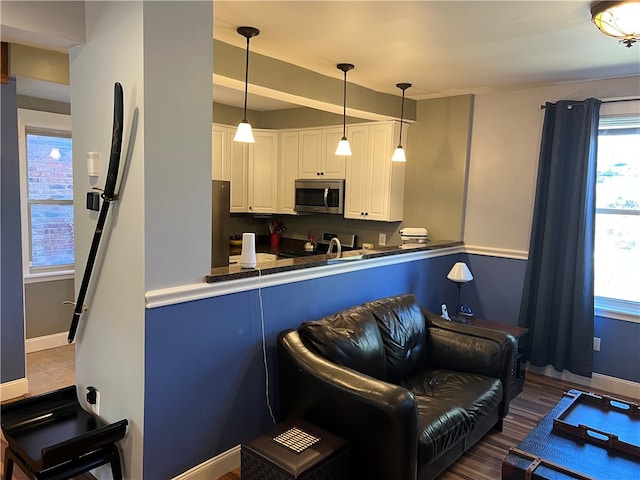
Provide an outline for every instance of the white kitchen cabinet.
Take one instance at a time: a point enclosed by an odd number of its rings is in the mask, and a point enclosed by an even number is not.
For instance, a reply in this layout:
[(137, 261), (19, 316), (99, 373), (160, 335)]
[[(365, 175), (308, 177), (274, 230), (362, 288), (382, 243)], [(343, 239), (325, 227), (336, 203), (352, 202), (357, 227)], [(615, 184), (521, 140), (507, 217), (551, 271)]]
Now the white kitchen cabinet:
[[(234, 213), (248, 212), (248, 146), (249, 144), (232, 141), (235, 134), (235, 129), (227, 127), (226, 131), (228, 167), (228, 172), (227, 176), (230, 183), (230, 211)], [(223, 162), (223, 177), (225, 177), (225, 162)]]
[(298, 177), (299, 137), (299, 131), (287, 131), (279, 133), (278, 151), (279, 149), (278, 178), (278, 189), (276, 213), (297, 215), (295, 211), (295, 181)]
[[(353, 155), (346, 160), (345, 204), (345, 218), (382, 221), (401, 221), (403, 212), (405, 162), (392, 162), (391, 157), (396, 146), (400, 128), (398, 122), (382, 122), (374, 124), (353, 126), (348, 128), (348, 135)], [(406, 139), (406, 129), (403, 133), (403, 139)]]
[(274, 131), (267, 131), (253, 130), (255, 144), (249, 144), (248, 169), (248, 212), (253, 213), (275, 213), (277, 207), (278, 179), (278, 133)]
[(230, 181), (230, 212), (235, 213), (274, 213), (277, 207), (278, 137), (278, 131), (253, 130), (256, 143), (252, 144), (241, 143), (232, 141), (236, 131), (235, 127), (214, 124), (212, 128), (212, 173), (213, 179), (226, 180)]
[(345, 162), (348, 157), (335, 155), (336, 148), (343, 135), (342, 127), (334, 127), (332, 128), (322, 128), (322, 153), (321, 157), (323, 161), (322, 167), (323, 177), (330, 178), (345, 179)]
[[(213, 125), (212, 130), (212, 180), (229, 180), (228, 176), (229, 172), (229, 158), (226, 152), (227, 145), (226, 144), (226, 127), (218, 125)], [(224, 165), (222, 165), (226, 163), (226, 169)]]
[(304, 179), (323, 178), (334, 178), (343, 179), (345, 174), (345, 157), (335, 155), (335, 150), (339, 141), (342, 136), (342, 129), (337, 127), (330, 128), (299, 130), (299, 139), (298, 178)]
[(235, 128), (214, 124), (212, 127), (212, 178), (216, 180), (223, 180), (230, 181), (230, 212), (243, 212), (247, 211), (248, 205), (247, 198), (248, 187), (247, 176), (247, 164), (248, 150), (247, 145), (232, 141), (235, 134)]

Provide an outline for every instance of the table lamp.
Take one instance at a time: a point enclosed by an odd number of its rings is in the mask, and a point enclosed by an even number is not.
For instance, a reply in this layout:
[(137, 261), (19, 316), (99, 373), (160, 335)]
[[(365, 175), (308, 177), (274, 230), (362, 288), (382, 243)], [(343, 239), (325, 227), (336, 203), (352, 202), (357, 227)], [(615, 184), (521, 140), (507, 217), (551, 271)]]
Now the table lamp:
[(446, 277), (456, 283), (458, 288), (458, 295), (456, 312), (452, 319), (457, 322), (462, 323), (466, 322), (467, 320), (464, 316), (460, 315), (461, 307), (461, 288), (463, 284), (473, 280), (473, 276), (467, 266), (464, 262), (456, 262)]

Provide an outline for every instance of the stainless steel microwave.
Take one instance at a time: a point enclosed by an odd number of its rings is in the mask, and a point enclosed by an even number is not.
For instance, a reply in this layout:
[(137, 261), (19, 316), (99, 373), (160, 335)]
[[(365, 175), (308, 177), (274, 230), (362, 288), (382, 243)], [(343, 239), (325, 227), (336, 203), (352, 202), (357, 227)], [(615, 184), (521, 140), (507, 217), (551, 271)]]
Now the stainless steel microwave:
[(311, 213), (319, 213), (344, 214), (344, 189), (345, 183), (344, 179), (299, 179), (295, 181), (295, 210), (300, 213), (310, 212)]

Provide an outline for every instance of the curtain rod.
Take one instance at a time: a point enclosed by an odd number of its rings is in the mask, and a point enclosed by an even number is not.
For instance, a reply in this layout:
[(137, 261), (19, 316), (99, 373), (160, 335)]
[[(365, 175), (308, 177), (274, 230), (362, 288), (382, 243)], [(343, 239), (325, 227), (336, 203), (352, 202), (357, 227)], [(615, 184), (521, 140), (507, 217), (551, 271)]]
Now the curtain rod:
[[(638, 98), (630, 98), (611, 100), (605, 100), (601, 101), (602, 104), (615, 103), (633, 101), (640, 101), (640, 97), (636, 97)], [(541, 104), (540, 109), (545, 109), (547, 105), (542, 105)]]

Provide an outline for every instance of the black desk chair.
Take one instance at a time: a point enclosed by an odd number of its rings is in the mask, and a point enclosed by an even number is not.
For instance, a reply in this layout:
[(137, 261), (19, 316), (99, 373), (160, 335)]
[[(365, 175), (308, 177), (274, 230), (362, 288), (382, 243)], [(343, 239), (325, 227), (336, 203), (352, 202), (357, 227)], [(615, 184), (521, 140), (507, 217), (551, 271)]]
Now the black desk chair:
[(114, 480), (122, 480), (122, 475), (119, 452), (116, 443), (124, 437), (128, 421), (124, 420), (111, 424), (107, 424), (97, 416), (84, 410), (78, 401), (75, 385), (59, 390), (1, 405), (1, 427), (8, 444), (5, 450), (5, 465), (4, 480), (11, 480), (14, 463), (23, 470), (30, 479), (64, 480), (69, 479), (110, 462)]

